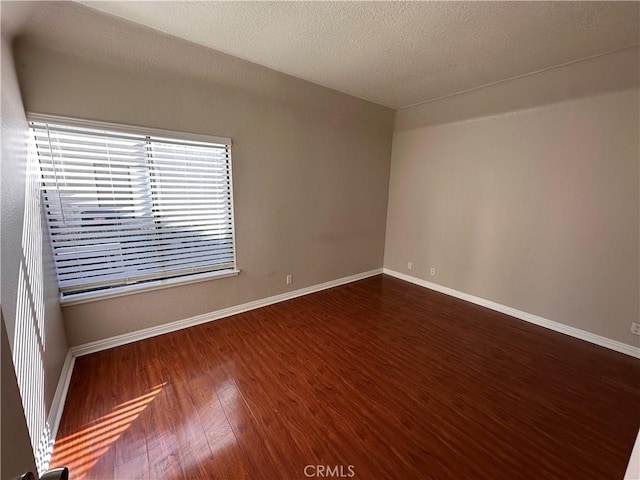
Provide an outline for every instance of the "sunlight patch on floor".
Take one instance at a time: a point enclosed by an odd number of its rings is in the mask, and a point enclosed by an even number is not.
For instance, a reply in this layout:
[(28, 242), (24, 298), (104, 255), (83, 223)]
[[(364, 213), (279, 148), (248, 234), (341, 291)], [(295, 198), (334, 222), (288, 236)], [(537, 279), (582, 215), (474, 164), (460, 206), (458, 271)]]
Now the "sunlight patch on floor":
[(97, 463), (103, 455), (107, 452), (129, 427), (151, 403), (162, 390), (164, 383), (154, 388), (147, 393), (119, 405), (112, 412), (93, 421), (78, 431), (57, 440), (54, 451), (53, 464), (67, 466), (73, 474), (75, 480), (85, 478), (87, 474)]

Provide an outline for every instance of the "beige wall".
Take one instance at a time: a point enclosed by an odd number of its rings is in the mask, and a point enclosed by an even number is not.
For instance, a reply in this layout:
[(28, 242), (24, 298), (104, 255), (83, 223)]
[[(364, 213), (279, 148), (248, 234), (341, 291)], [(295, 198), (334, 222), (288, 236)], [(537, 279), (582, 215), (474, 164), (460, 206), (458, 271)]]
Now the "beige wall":
[[(630, 323), (639, 319), (639, 265), (639, 131), (639, 92), (636, 88), (448, 124), (430, 125), (442, 119), (437, 112), (432, 115), (399, 111), (393, 145), (384, 267), (632, 345), (638, 345), (640, 338), (629, 333)], [(499, 103), (500, 88), (474, 94), (488, 95)], [(568, 79), (574, 68), (583, 69), (579, 64), (562, 73)], [(449, 106), (466, 108), (454, 98)], [(436, 267), (436, 276), (430, 276), (429, 267)], [(407, 270), (407, 262), (413, 262), (413, 270)], [(615, 78), (615, 69), (606, 73)], [(505, 92), (514, 86), (504, 85)], [(635, 69), (637, 82), (637, 55)]]
[[(144, 55), (144, 45), (162, 46), (168, 54), (157, 59), (188, 57), (202, 70), (175, 72), (172, 66), (149, 64), (151, 56), (114, 62), (103, 52), (105, 63), (92, 60), (81, 52), (63, 53), (43, 48), (37, 38), (23, 42), (16, 52), (22, 67), (20, 75), (23, 97), (28, 111), (231, 137), (232, 143), (237, 259), (241, 274), (235, 277), (177, 287), (64, 308), (64, 318), (71, 346), (170, 322), (382, 267), (393, 118), (393, 111), (271, 70), (118, 22), (114, 38), (128, 37), (142, 47), (139, 55)], [(293, 274), (293, 285), (285, 285), (285, 275)], [(87, 33), (85, 45), (91, 45), (91, 33)]]
[[(3, 323), (14, 361), (17, 366), (17, 375), (23, 395), (29, 395), (25, 403), (28, 407), (27, 416), (35, 430), (32, 434), (47, 439), (45, 422), (49, 414), (53, 398), (68, 349), (59, 304), (51, 253), (40, 209), (39, 182), (33, 163), (27, 159), (27, 124), (21, 99), (9, 40), (3, 36), (0, 51), (2, 57), (1, 126), (2, 139), (0, 223), (1, 233), (1, 289)], [(3, 434), (5, 427), (4, 421), (14, 417), (16, 422), (25, 415), (20, 404), (3, 405)], [(5, 368), (3, 364), (3, 390)], [(7, 355), (3, 352), (3, 363)]]
[(15, 372), (4, 319), (2, 315), (0, 336), (2, 342), (0, 346), (1, 360), (0, 364), (1, 370), (1, 416), (2, 420), (1, 439), (0, 478), (9, 480), (16, 478), (26, 472), (36, 472), (36, 467), (23, 409)]

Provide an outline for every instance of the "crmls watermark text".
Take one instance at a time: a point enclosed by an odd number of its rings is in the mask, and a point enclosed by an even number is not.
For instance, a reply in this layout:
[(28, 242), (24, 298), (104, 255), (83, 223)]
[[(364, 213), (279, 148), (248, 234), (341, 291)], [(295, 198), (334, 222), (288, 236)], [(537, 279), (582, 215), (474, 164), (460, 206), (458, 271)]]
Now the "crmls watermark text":
[(326, 465), (307, 465), (304, 469), (304, 473), (306, 477), (335, 478), (351, 478), (355, 476), (355, 467), (352, 465), (336, 465), (332, 466)]

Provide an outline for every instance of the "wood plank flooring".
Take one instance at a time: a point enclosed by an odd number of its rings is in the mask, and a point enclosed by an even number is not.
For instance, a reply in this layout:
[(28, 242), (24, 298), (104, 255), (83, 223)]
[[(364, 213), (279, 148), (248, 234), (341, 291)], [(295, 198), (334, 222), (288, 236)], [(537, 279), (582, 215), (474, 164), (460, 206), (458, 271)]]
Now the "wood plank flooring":
[(77, 359), (54, 451), (52, 466), (69, 465), (73, 479), (284, 479), (329, 478), (380, 479), (608, 479), (622, 479), (640, 423), (640, 361), (390, 277), (379, 276), (187, 329)]

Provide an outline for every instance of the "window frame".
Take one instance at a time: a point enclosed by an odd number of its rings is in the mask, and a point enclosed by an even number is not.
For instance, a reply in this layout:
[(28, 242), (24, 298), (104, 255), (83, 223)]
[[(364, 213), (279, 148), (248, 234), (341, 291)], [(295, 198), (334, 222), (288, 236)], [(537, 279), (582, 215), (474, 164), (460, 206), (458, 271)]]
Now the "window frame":
[[(33, 141), (30, 122), (36, 122), (56, 124), (74, 127), (109, 130), (118, 132), (161, 137), (179, 140), (223, 144), (228, 145), (229, 169), (229, 185), (231, 209), (231, 225), (233, 256), (233, 268), (229, 269), (157, 279), (128, 285), (116, 286), (99, 290), (66, 294), (60, 293), (60, 305), (68, 306), (156, 290), (206, 281), (237, 276), (240, 272), (237, 261), (235, 218), (234, 189), (233, 181), (232, 138), (169, 130), (90, 120), (54, 115), (27, 112), (26, 118), (30, 129), (30, 147), (29, 156), (36, 153), (31, 150)], [(47, 234), (48, 242), (51, 248), (51, 238), (47, 227)]]

